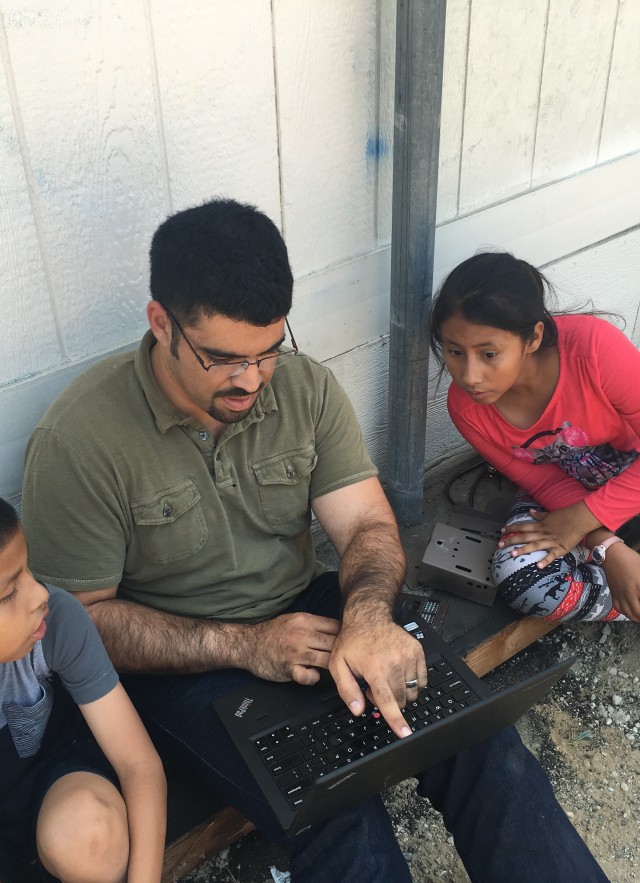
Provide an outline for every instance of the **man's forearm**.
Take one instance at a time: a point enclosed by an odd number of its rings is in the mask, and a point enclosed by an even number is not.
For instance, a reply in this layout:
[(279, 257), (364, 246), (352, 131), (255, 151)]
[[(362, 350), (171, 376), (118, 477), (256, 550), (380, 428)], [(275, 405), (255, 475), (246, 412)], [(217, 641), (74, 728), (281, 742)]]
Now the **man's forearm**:
[(165, 674), (195, 673), (228, 667), (247, 668), (248, 654), (253, 653), (250, 637), (253, 626), (245, 624), (227, 623), (170, 614), (130, 602), (114, 599), (100, 601), (90, 605), (87, 609), (97, 628), (115, 667), (122, 672)]
[(345, 599), (344, 620), (354, 617), (382, 615), (391, 618), (394, 602), (404, 578), (406, 567), (406, 559), (396, 529), (385, 522), (372, 525), (358, 533), (352, 540), (343, 555), (340, 570), (340, 582)]

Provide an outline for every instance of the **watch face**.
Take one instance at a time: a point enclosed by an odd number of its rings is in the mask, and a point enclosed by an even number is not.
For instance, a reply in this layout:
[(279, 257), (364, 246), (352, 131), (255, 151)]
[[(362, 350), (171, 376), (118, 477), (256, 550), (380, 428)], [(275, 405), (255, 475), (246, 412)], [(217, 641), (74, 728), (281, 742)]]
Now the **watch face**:
[(601, 545), (596, 545), (591, 551), (591, 558), (592, 562), (598, 565), (601, 565), (605, 559), (605, 548)]

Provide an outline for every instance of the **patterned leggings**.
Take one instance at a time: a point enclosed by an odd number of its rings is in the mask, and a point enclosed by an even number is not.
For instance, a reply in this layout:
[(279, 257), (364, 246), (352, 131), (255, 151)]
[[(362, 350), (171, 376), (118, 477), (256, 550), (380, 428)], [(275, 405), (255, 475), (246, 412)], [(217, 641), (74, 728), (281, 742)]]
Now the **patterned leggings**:
[[(611, 595), (603, 568), (586, 562), (589, 552), (584, 546), (579, 545), (541, 570), (535, 565), (547, 553), (539, 551), (520, 556), (510, 557), (514, 546), (496, 550), (492, 564), (493, 578), (504, 600), (515, 610), (523, 614), (560, 621), (623, 621), (627, 619), (613, 607)], [(529, 498), (519, 497), (509, 515), (507, 525), (531, 520), (530, 509), (545, 510)]]

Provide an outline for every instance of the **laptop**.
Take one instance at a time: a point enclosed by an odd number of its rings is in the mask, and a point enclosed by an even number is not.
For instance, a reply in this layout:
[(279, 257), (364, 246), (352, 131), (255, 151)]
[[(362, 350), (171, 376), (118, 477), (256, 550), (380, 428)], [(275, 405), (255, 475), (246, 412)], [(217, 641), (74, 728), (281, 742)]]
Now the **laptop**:
[(439, 634), (426, 623), (413, 604), (399, 604), (395, 619), (424, 646), (430, 685), (402, 711), (413, 732), (402, 740), (395, 736), (378, 711), (369, 701), (362, 717), (354, 717), (339, 696), (329, 672), (322, 671), (320, 682), (313, 686), (262, 681), (216, 700), (213, 705), (288, 837), (341, 812), (514, 723), (540, 699), (575, 662), (575, 657), (564, 660), (505, 690), (495, 693), (453, 652)]

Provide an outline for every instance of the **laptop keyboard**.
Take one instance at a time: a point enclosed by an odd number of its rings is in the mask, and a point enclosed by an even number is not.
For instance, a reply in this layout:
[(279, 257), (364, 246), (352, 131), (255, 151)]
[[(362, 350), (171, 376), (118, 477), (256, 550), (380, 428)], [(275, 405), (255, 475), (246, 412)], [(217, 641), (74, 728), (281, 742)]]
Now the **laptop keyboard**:
[[(286, 726), (253, 740), (255, 748), (293, 808), (298, 808), (304, 800), (305, 793), (315, 780), (354, 761), (365, 757), (398, 740), (376, 707), (368, 703), (364, 713), (356, 718), (337, 695), (337, 708), (318, 717), (290, 726)], [(417, 700), (408, 704), (403, 712), (408, 725), (416, 732), (455, 714), (479, 700), (477, 696), (444, 659), (436, 659), (428, 666), (428, 687), (419, 694)]]

